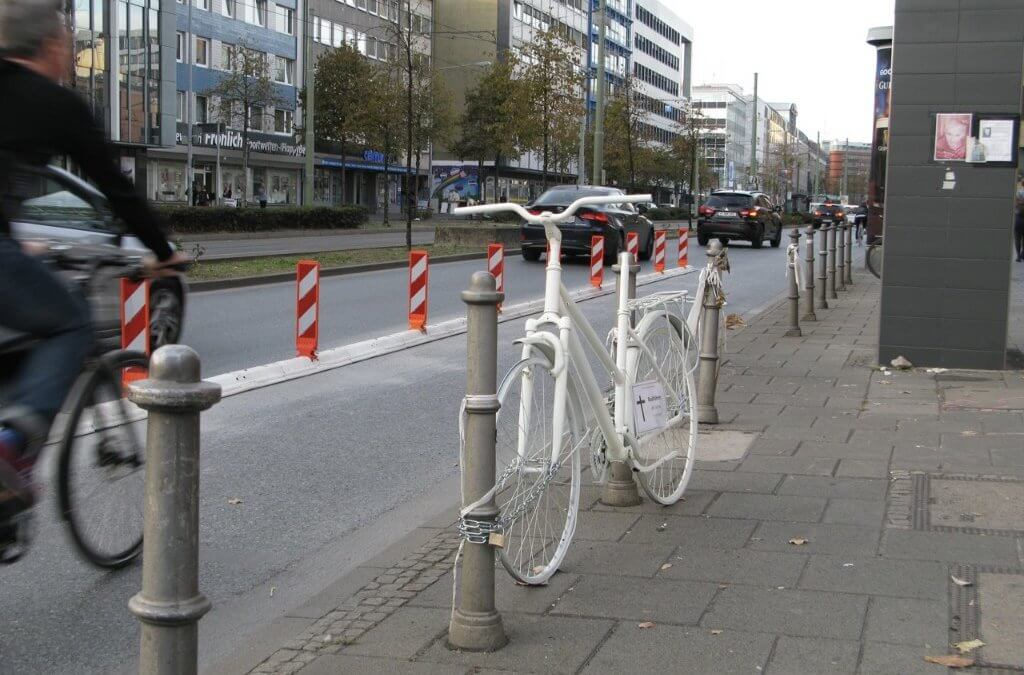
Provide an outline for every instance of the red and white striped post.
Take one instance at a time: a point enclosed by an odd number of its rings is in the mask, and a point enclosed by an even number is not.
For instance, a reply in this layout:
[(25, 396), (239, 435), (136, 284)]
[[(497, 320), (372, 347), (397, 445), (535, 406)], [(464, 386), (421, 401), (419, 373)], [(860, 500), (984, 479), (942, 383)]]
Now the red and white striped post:
[[(150, 351), (149, 280), (134, 281), (126, 278), (121, 278), (120, 286), (121, 349), (143, 353), (149, 357)], [(148, 369), (135, 366), (124, 368), (122, 375), (122, 383), (126, 385), (134, 381), (145, 379), (148, 375)]]
[(297, 262), (296, 323), (296, 347), (298, 356), (304, 356), (313, 360), (317, 359), (319, 315), (319, 287), (320, 267), (318, 262), (310, 260), (301, 260)]
[(654, 253), (654, 268), (656, 272), (664, 273), (666, 264), (666, 232), (663, 230), (659, 230), (654, 233), (655, 240)]
[(603, 279), (604, 245), (604, 237), (600, 235), (593, 235), (591, 243), (590, 268), (590, 282), (593, 287), (598, 288), (602, 287)]
[(410, 330), (418, 330), (426, 333), (428, 299), (429, 255), (427, 251), (419, 250), (411, 250), (409, 256), (409, 324)]
[(639, 259), (639, 235), (635, 232), (627, 233), (627, 251), (633, 255), (633, 262), (636, 263)]
[(678, 229), (678, 265), (680, 268), (684, 268), (688, 267), (688, 227), (682, 227)]
[[(487, 256), (488, 262), (488, 272), (496, 279), (496, 290), (502, 294), (504, 291), (504, 247), (501, 243), (488, 244), (488, 252)], [(497, 306), (500, 313), (501, 305), (499, 302)]]

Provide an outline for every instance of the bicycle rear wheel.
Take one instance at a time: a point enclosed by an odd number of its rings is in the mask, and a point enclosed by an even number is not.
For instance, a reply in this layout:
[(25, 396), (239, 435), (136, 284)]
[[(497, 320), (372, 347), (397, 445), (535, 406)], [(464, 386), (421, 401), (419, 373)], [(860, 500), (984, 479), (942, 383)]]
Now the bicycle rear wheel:
[[(632, 446), (632, 458), (638, 480), (645, 493), (655, 502), (665, 505), (674, 504), (682, 495), (690, 479), (696, 458), (697, 435), (698, 427), (693, 411), (695, 396), (694, 372), (696, 351), (696, 340), (680, 319), (664, 311), (647, 312), (636, 332), (650, 352), (650, 356), (640, 349), (627, 369), (631, 382), (659, 381), (664, 388), (667, 399), (667, 427), (642, 436)], [(669, 387), (675, 392), (676, 396), (670, 394)], [(659, 371), (665, 380), (659, 378)]]
[(565, 556), (574, 533), (580, 493), (580, 448), (583, 436), (577, 425), (577, 409), (573, 395), (567, 396), (564, 427), (559, 439), (553, 439), (555, 380), (552, 374), (552, 359), (542, 347), (535, 347), (533, 356), (518, 363), (504, 377), (498, 393), (501, 406), (497, 415), (497, 504), (505, 538), (498, 555), (504, 567), (518, 582), (534, 585), (544, 584), (557, 570)]
[(122, 397), (121, 369), (131, 366), (145, 367), (149, 361), (145, 354), (116, 350), (104, 356), (78, 379), (69, 397), (68, 416), (59, 447), (58, 472), (58, 500), (62, 518), (67, 522), (73, 542), (86, 559), (98, 567), (114, 569), (129, 565), (141, 552), (143, 532), (144, 484), (144, 443), (140, 424), (130, 420), (130, 409)]
[(876, 278), (881, 279), (882, 269), (882, 255), (883, 257), (882, 243), (879, 241), (869, 246), (866, 256), (866, 265), (868, 269)]

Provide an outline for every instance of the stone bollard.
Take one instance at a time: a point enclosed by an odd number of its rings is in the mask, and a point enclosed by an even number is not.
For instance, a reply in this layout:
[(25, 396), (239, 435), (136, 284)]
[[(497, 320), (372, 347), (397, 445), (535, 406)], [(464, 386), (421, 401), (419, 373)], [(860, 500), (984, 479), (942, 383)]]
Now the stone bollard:
[(846, 285), (851, 286), (853, 285), (853, 276), (852, 271), (853, 267), (852, 262), (852, 257), (853, 237), (855, 226), (847, 226), (845, 257), (846, 263), (845, 268), (846, 280)]
[(836, 231), (839, 224), (833, 224), (828, 227), (827, 232), (827, 239), (828, 251), (827, 260), (828, 264), (827, 271), (827, 276), (828, 298), (833, 300), (838, 299), (836, 288)]
[[(623, 462), (615, 461), (610, 462), (607, 479), (603, 487), (600, 500), (603, 504), (611, 506), (632, 506), (642, 503), (636, 482), (629, 465)], [(636, 278), (641, 268), (635, 258), (631, 255), (630, 274), (630, 281), (628, 291), (628, 300), (636, 299)], [(615, 273), (620, 276), (616, 284), (616, 306), (618, 306), (618, 298), (622, 290), (620, 264), (615, 264), (612, 268)], [(636, 311), (630, 313), (630, 323), (635, 326), (636, 320)]]
[(799, 299), (798, 266), (802, 263), (799, 259), (799, 244), (800, 234), (799, 229), (793, 229), (789, 234), (791, 242), (787, 250), (787, 272), (789, 287), (789, 328), (784, 335), (798, 338), (802, 334), (799, 324)]
[(837, 245), (836, 264), (837, 268), (836, 277), (836, 281), (837, 291), (845, 291), (845, 261), (846, 235), (849, 225), (844, 221), (839, 227), (837, 234)]
[(142, 591), (129, 600), (129, 609), (141, 621), (141, 643), (139, 669), (140, 675), (194, 675), (197, 671), (198, 620), (210, 609), (211, 603), (199, 590), (199, 519), (200, 413), (221, 400), (221, 386), (200, 380), (200, 361), (195, 351), (184, 345), (168, 345), (157, 350), (150, 359), (149, 378), (129, 384), (129, 399), (148, 412), (146, 448)]
[[(718, 350), (719, 328), (719, 316), (722, 303), (718, 291), (712, 284), (706, 284), (702, 299), (703, 313), (700, 323), (700, 343), (696, 414), (698, 423), (709, 424), (717, 424), (719, 419), (718, 412), (715, 403), (719, 355)], [(719, 240), (713, 240), (706, 249), (708, 263), (705, 274), (710, 275), (719, 273), (717, 265), (723, 248)]]
[(808, 226), (806, 232), (806, 264), (804, 282), (805, 280), (805, 312), (802, 318), (805, 321), (817, 321), (815, 311), (815, 293), (814, 276), (815, 272), (814, 265), (815, 260), (814, 251), (814, 230), (813, 226)]
[(827, 292), (827, 237), (828, 233), (827, 226), (822, 225), (819, 229), (820, 236), (818, 256), (819, 256), (819, 266), (817, 280), (818, 281), (816, 291), (817, 296), (816, 309), (828, 309)]
[[(478, 501), (494, 488), (496, 471), (496, 415), (500, 405), (497, 396), (497, 308), (505, 296), (497, 291), (495, 278), (487, 272), (480, 271), (473, 274), (469, 289), (462, 292), (462, 300), (467, 306), (467, 380), (465, 442), (465, 464), (462, 468), (463, 508)], [(447, 643), (454, 649), (486, 652), (498, 650), (507, 643), (502, 620), (495, 607), (495, 567), (494, 550), (488, 540), (492, 524), (499, 513), (493, 497), (464, 516), (464, 531), (466, 541), (461, 572), (459, 604), (452, 613)]]

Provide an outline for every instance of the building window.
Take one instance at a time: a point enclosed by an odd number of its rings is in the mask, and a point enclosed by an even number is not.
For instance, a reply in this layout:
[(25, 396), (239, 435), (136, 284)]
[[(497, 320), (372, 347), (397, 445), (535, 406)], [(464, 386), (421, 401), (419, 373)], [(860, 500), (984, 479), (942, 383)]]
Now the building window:
[(186, 42), (185, 33), (179, 31), (177, 34), (176, 57), (176, 62), (183, 62), (185, 58), (185, 46)]
[(322, 18), (319, 21), (319, 38), (321, 43), (329, 45), (331, 42), (332, 33), (331, 28), (331, 22)]
[(367, 40), (367, 56), (374, 59), (378, 59), (377, 48), (377, 39), (371, 36)]
[(194, 0), (194, 6), (200, 9), (205, 10), (209, 10), (209, 0)]
[(295, 64), (294, 60), (278, 56), (275, 56), (275, 65), (274, 76), (275, 82), (290, 85), (294, 84), (295, 68)]
[(367, 7), (367, 0), (356, 0), (356, 4), (357, 8), (361, 10), (366, 11)]
[(375, 15), (378, 14), (378, 0), (367, 0), (367, 11), (370, 13)]
[(267, 12), (268, 8), (267, 4), (267, 0), (255, 0), (255, 24), (262, 27), (267, 27)]
[(274, 116), (274, 130), (276, 133), (291, 134), (293, 130), (293, 111), (282, 109), (276, 109)]
[(333, 34), (331, 43), (333, 47), (339, 47), (343, 44), (345, 35), (345, 28), (339, 24), (333, 24)]
[(194, 64), (201, 67), (209, 67), (209, 54), (210, 44), (208, 39), (199, 37), (195, 37), (194, 52), (193, 56)]
[(236, 49), (235, 45), (227, 43), (221, 43), (221, 69), (227, 71), (233, 71), (235, 67), (235, 63)]
[(194, 101), (195, 101), (194, 112), (194, 122), (197, 124), (204, 124), (208, 122), (209, 118), (209, 108), (208, 99), (206, 96), (196, 95)]
[(237, 4), (237, 0), (224, 0), (224, 15), (230, 18), (236, 18)]
[(249, 129), (255, 131), (262, 131), (264, 126), (264, 117), (265, 111), (262, 106), (250, 106), (249, 125)]
[(282, 28), (282, 32), (289, 35), (294, 35), (294, 25), (295, 15), (293, 9), (289, 8), (279, 7), (282, 12), (281, 18)]
[[(355, 0), (347, 0), (347, 4), (352, 7), (355, 7), (356, 5)], [(342, 0), (338, 0), (339, 2)]]
[(359, 32), (361, 33), (357, 33), (357, 43), (356, 48), (361, 54), (366, 55), (367, 53), (367, 34)]
[(186, 107), (185, 102), (185, 91), (177, 91), (177, 101), (176, 122), (184, 122), (185, 110)]

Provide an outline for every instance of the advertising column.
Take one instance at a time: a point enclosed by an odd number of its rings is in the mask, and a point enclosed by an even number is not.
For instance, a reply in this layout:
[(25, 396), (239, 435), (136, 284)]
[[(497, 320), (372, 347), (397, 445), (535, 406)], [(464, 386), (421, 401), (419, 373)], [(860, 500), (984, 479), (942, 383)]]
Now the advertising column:
[(879, 27), (869, 30), (867, 42), (877, 48), (877, 55), (875, 77), (871, 161), (869, 179), (867, 205), (868, 209), (867, 232), (867, 240), (869, 244), (877, 237), (882, 235), (883, 228), (887, 156), (888, 152), (892, 65), (892, 27)]

